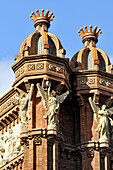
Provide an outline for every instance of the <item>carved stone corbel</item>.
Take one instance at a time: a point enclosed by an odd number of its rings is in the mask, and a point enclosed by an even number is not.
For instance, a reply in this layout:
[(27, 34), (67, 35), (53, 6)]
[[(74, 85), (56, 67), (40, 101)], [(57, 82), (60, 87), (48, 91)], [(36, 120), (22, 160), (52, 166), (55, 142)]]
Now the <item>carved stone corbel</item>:
[(22, 137), (20, 142), (22, 146), (23, 145), (26, 145), (28, 148), (29, 144), (29, 141), (27, 137)]
[(58, 84), (55, 89), (56, 89), (56, 93), (60, 95), (63, 90), (65, 86), (64, 82), (62, 82)]
[(69, 159), (71, 159), (71, 155), (72, 153), (70, 149), (67, 153), (67, 159), (71, 160)]
[(95, 93), (93, 97), (93, 101), (94, 101), (96, 105), (99, 105), (100, 95), (99, 93)]
[(56, 135), (52, 134), (54, 135), (51, 134), (47, 136), (47, 138), (48, 142), (53, 144), (54, 143), (56, 139)]
[(24, 84), (25, 82), (26, 91), (29, 92), (31, 86), (29, 81), (25, 81)]
[(88, 159), (89, 158), (93, 158), (94, 156), (94, 149), (92, 148), (87, 148), (86, 152), (87, 154)]
[(33, 140), (35, 145), (41, 145), (42, 144), (42, 140), (41, 136), (37, 135), (35, 136), (34, 136)]
[(82, 95), (78, 94), (77, 96), (77, 100), (80, 107), (83, 106), (84, 106), (84, 97), (83, 99)]
[(76, 159), (79, 158), (79, 160), (82, 160), (82, 155), (79, 149), (78, 151), (77, 149), (76, 154)]
[(102, 151), (104, 152), (100, 152), (100, 156), (103, 160), (105, 158), (106, 154), (106, 152)]

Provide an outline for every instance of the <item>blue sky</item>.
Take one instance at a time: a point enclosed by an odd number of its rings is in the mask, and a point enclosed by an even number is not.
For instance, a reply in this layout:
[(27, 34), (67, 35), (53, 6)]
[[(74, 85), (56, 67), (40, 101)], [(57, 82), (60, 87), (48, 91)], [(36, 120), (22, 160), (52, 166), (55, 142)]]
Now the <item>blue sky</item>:
[(101, 1), (103, 0), (97, 0), (93, 1), (89, 0), (82, 1), (72, 0), (67, 1), (65, 0), (31, 0), (7, 0), (3, 1), (1, 0), (0, 5), (0, 96), (1, 96), (8, 91), (13, 83), (14, 79), (14, 75), (11, 69), (11, 66), (14, 62), (14, 55), (19, 53), (19, 50), (22, 43), (31, 33), (35, 31), (33, 24), (33, 22), (29, 17), (32, 11), (36, 11), (38, 8), (41, 12), (41, 9), (49, 10), (54, 13), (55, 17), (51, 24), (51, 28), (50, 26), (49, 32), (55, 34), (60, 40), (63, 46), (66, 51), (66, 57), (71, 59), (73, 55), (85, 46), (82, 44), (81, 37), (78, 36), (78, 31), (80, 27), (84, 27), (86, 24), (89, 28), (89, 24), (90, 25), (101, 27), (102, 33), (99, 37), (99, 41), (97, 47), (105, 51), (108, 55), (112, 64), (113, 62), (113, 5), (113, 0)]

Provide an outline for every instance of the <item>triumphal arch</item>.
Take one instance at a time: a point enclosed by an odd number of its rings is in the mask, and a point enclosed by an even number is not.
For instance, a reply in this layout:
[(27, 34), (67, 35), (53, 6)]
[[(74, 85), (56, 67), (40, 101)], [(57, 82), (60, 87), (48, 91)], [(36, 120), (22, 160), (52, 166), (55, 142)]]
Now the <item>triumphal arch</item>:
[(43, 8), (41, 11), (32, 12), (30, 18), (33, 20), (36, 31), (28, 36), (24, 41), (20, 47), (19, 55), (15, 55), (15, 61), (12, 67), (15, 75), (15, 80), (10, 91), (0, 98), (0, 169), (5, 170), (9, 169), (14, 170), (93, 170), (109, 170), (113, 169), (113, 67), (110, 62), (109, 58), (105, 52), (96, 47), (101, 30), (91, 25), (87, 28), (86, 26), (78, 31), (79, 34), (85, 47), (71, 57), (70, 61), (65, 56), (66, 52), (57, 36), (47, 32), (54, 17), (53, 13), (48, 10), (45, 13)]

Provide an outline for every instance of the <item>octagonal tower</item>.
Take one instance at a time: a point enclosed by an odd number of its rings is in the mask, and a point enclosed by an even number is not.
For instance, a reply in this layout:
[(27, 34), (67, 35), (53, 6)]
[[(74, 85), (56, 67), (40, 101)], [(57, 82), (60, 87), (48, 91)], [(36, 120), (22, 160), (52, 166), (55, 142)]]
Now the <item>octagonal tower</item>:
[[(111, 125), (108, 117), (95, 110), (95, 108), (101, 109), (102, 106), (106, 104), (107, 108), (112, 107), (113, 89), (113, 73), (109, 58), (105, 52), (101, 50), (96, 47), (96, 43), (98, 42), (98, 36), (102, 33), (100, 28), (97, 31), (97, 25), (92, 31), (92, 24), (88, 32), (86, 25), (84, 31), (81, 27), (78, 32), (81, 37), (84, 44), (84, 48), (82, 49), (72, 57), (70, 64), (73, 71), (72, 75), (72, 79), (73, 93), (77, 98), (80, 110), (78, 114), (80, 118), (80, 138), (82, 158), (82, 169), (92, 169), (97, 170), (104, 169), (110, 169), (112, 165), (112, 161), (110, 159), (108, 152), (113, 152), (111, 147), (112, 143), (112, 125)], [(106, 131), (101, 132), (102, 128)], [(92, 107), (94, 103), (95, 107)], [(105, 124), (102, 122), (106, 122)], [(108, 124), (109, 121), (109, 126)], [(106, 125), (107, 122), (107, 127)]]
[[(44, 15), (44, 9), (42, 9), (41, 15), (37, 9), (35, 15), (34, 11), (30, 17), (34, 22), (34, 26), (36, 29), (36, 31), (30, 35), (28, 37), (21, 45), (19, 55), (15, 55), (15, 63), (12, 67), (15, 74), (15, 80), (12, 86), (19, 91), (20, 96), (24, 93), (27, 97), (31, 92), (30, 88), (34, 85), (34, 89), (32, 93), (31, 105), (30, 109), (28, 114), (29, 114), (28, 122), (24, 124), (21, 130), (21, 144), (24, 145), (24, 165), (25, 169), (51, 169), (53, 166), (53, 169), (58, 169), (58, 143), (63, 141), (63, 134), (61, 133), (61, 129), (59, 121), (60, 121), (60, 115), (61, 114), (57, 115), (59, 120), (55, 125), (48, 124), (49, 120), (49, 115), (45, 116), (47, 112), (43, 103), (45, 99), (42, 95), (48, 93), (48, 87), (51, 83), (51, 92), (53, 89), (58, 96), (70, 89), (69, 75), (72, 71), (69, 65), (69, 60), (65, 58), (65, 51), (62, 46), (60, 40), (54, 35), (47, 32), (50, 26), (50, 22), (53, 20), (54, 16), (52, 11), (49, 16), (49, 9)], [(41, 93), (43, 90), (43, 94)]]

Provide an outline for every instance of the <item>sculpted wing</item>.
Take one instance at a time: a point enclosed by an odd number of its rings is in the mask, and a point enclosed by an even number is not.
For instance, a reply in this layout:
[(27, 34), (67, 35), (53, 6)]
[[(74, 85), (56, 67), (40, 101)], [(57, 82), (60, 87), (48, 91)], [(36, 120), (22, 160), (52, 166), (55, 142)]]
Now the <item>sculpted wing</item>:
[(37, 87), (40, 93), (43, 100), (43, 104), (45, 109), (48, 110), (48, 103), (47, 94), (44, 90), (40, 85), (38, 82)]
[(94, 102), (91, 97), (89, 97), (89, 101), (92, 109), (94, 113), (95, 118), (97, 122), (99, 121), (98, 114), (98, 112), (100, 109)]
[(56, 100), (60, 103), (62, 103), (68, 95), (69, 93), (69, 91), (66, 92), (61, 95), (57, 95), (56, 98)]
[(113, 115), (113, 107), (112, 107), (108, 109), (107, 110), (109, 116)]

